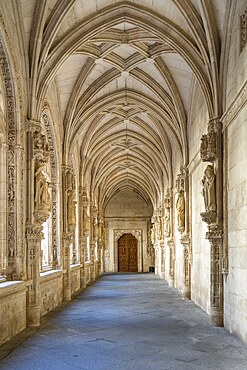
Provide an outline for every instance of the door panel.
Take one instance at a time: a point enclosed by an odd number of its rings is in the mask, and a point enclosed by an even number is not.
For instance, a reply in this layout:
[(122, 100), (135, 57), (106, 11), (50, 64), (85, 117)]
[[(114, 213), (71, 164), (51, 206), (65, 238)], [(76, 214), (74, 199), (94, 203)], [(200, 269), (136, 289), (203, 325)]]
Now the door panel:
[(138, 265), (137, 260), (138, 262), (137, 249), (137, 239), (131, 234), (125, 234), (119, 239), (118, 244), (118, 271), (121, 272), (138, 272)]

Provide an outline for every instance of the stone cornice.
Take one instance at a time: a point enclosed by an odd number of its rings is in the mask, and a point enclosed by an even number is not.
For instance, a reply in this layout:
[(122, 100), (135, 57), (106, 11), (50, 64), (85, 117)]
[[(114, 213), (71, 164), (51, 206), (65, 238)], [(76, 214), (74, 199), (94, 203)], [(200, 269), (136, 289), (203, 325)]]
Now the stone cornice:
[(231, 104), (222, 117), (221, 120), (223, 124), (223, 131), (230, 125), (245, 106), (247, 103), (247, 81), (246, 81)]

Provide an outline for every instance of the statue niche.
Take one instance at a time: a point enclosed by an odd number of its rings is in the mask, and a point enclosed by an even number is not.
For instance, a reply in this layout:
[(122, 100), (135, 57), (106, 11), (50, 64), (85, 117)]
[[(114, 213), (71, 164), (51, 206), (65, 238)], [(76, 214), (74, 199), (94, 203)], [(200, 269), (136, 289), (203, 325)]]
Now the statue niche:
[(49, 189), (50, 183), (48, 178), (48, 174), (46, 170), (46, 166), (45, 162), (37, 161), (35, 168), (35, 197), (34, 216), (36, 220), (43, 223), (44, 222), (48, 219), (51, 211), (51, 195), (49, 191)]
[(170, 196), (171, 195), (167, 194), (164, 201), (164, 229), (165, 237), (170, 237), (171, 231), (171, 221), (170, 217), (171, 207), (171, 201)]
[(75, 183), (73, 174), (70, 172), (68, 172), (67, 177), (67, 221), (69, 229), (74, 229), (76, 226), (76, 210), (75, 191)]
[(180, 190), (178, 194), (178, 197), (176, 202), (177, 216), (177, 220), (178, 230), (181, 234), (184, 231), (185, 227), (185, 204), (184, 191), (182, 190)]
[(216, 197), (215, 180), (215, 176), (214, 169), (213, 165), (208, 165), (205, 170), (204, 173), (203, 178), (201, 182), (202, 186), (202, 193), (204, 201), (205, 208), (205, 212), (201, 213), (202, 219), (209, 224), (216, 221), (216, 209), (217, 211), (216, 202)]

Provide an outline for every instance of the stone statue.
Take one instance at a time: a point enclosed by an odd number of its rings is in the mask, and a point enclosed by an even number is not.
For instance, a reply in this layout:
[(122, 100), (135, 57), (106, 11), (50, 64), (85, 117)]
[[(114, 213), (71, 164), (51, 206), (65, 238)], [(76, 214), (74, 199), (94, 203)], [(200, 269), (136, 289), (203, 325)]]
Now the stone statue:
[(75, 196), (75, 192), (73, 188), (70, 188), (67, 193), (67, 197), (68, 213), (68, 225), (76, 225), (76, 205)]
[(164, 221), (164, 226), (165, 236), (168, 237), (170, 236), (170, 208), (165, 208)]
[(51, 196), (49, 192), (49, 183), (47, 177), (46, 167), (45, 163), (41, 162), (38, 162), (36, 167), (35, 176), (35, 212), (44, 211), (50, 212), (51, 210)]
[(181, 232), (184, 231), (185, 225), (185, 204), (184, 193), (181, 189), (180, 192), (178, 194), (178, 198), (176, 203), (177, 215), (178, 230)]
[(73, 174), (70, 172), (68, 172), (67, 177), (67, 217), (68, 225), (71, 226), (75, 226), (76, 224), (76, 210), (75, 191), (75, 186)]
[(162, 217), (159, 215), (157, 218), (157, 235), (159, 240), (162, 240), (163, 238), (163, 226)]
[(214, 168), (211, 164), (206, 167), (202, 181), (202, 187), (203, 185), (202, 193), (204, 200), (205, 208), (206, 212), (216, 212), (216, 203), (215, 182), (215, 177)]

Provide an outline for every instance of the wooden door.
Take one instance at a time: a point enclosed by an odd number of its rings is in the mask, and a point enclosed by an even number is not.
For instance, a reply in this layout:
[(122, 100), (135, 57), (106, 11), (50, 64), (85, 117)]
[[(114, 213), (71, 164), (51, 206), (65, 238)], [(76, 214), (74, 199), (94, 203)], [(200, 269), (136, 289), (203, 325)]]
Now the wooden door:
[(123, 234), (118, 241), (118, 271), (121, 272), (138, 272), (137, 243), (137, 239), (131, 234)]

